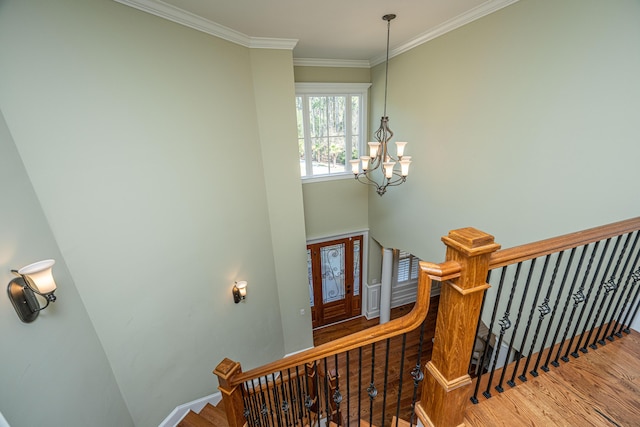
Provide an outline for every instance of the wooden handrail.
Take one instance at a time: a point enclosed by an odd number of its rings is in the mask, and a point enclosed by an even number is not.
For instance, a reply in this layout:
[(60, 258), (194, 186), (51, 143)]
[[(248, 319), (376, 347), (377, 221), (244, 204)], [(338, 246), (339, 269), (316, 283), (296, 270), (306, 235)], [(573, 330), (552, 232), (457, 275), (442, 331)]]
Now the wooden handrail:
[[(251, 370), (235, 375), (230, 382), (234, 385), (238, 385), (244, 382), (292, 367), (301, 365), (361, 347), (414, 330), (423, 322), (429, 309), (431, 285), (431, 277), (437, 277), (438, 264), (425, 263), (421, 262), (416, 302), (412, 310), (407, 315), (344, 337), (308, 350), (295, 354)], [(443, 263), (442, 271), (450, 274), (453, 267), (451, 263)]]
[(494, 269), (536, 258), (569, 249), (585, 245), (638, 230), (640, 229), (640, 217), (634, 218), (569, 234), (497, 251), (492, 254), (489, 263), (489, 269)]

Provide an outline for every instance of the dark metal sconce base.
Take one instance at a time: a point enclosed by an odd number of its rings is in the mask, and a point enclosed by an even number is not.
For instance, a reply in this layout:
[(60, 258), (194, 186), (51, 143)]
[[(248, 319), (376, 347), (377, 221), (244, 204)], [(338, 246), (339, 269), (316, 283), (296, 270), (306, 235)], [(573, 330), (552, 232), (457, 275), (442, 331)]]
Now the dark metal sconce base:
[(234, 297), (234, 303), (238, 304), (242, 299), (239, 289), (238, 290), (237, 286), (234, 286), (232, 289), (233, 299)]
[(21, 277), (13, 279), (9, 284), (7, 289), (8, 295), (21, 321), (25, 323), (29, 323), (34, 321), (38, 317), (40, 306), (33, 291), (29, 288)]

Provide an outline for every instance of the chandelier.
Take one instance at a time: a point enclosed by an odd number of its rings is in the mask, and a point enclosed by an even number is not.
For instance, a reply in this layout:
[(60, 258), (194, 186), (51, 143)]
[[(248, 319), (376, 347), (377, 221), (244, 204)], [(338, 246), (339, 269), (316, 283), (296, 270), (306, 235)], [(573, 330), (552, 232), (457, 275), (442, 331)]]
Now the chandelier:
[(389, 152), (389, 143), (394, 134), (388, 126), (388, 118), (386, 110), (388, 73), (389, 47), (390, 21), (396, 18), (396, 14), (387, 14), (381, 18), (387, 22), (387, 37), (385, 71), (384, 106), (384, 111), (379, 128), (374, 134), (376, 141), (368, 142), (369, 150), (369, 155), (350, 161), (355, 179), (361, 183), (374, 186), (378, 195), (382, 196), (390, 186), (396, 186), (405, 182), (408, 175), (411, 156), (404, 156), (404, 148), (408, 142), (396, 142), (396, 157)]

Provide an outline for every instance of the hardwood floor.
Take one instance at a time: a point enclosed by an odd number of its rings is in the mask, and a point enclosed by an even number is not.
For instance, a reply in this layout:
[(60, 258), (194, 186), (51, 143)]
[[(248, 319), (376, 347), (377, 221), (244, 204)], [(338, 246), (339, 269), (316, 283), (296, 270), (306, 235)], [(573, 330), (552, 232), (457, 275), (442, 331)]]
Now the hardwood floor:
[(640, 426), (640, 333), (633, 331), (630, 335), (618, 339), (579, 357), (535, 378), (531, 378), (525, 383), (496, 395), (490, 399), (468, 407), (465, 422), (469, 426)]

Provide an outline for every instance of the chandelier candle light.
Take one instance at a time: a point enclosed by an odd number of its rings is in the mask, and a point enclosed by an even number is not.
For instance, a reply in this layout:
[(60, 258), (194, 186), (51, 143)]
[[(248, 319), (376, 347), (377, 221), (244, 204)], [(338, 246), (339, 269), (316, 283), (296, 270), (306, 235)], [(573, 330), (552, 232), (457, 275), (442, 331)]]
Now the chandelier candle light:
[[(374, 134), (377, 141), (368, 143), (369, 149), (369, 156), (363, 156), (350, 162), (355, 179), (364, 184), (375, 186), (377, 194), (381, 196), (386, 192), (387, 187), (400, 185), (405, 182), (409, 172), (409, 167), (412, 157), (403, 155), (407, 142), (396, 142), (396, 157), (392, 156), (389, 150), (389, 142), (394, 135), (388, 126), (388, 118), (386, 110), (388, 73), (389, 47), (390, 23), (397, 15), (388, 13), (381, 18), (387, 22), (387, 37), (385, 71), (384, 110), (379, 129)], [(381, 181), (374, 175), (379, 168), (383, 172)]]

